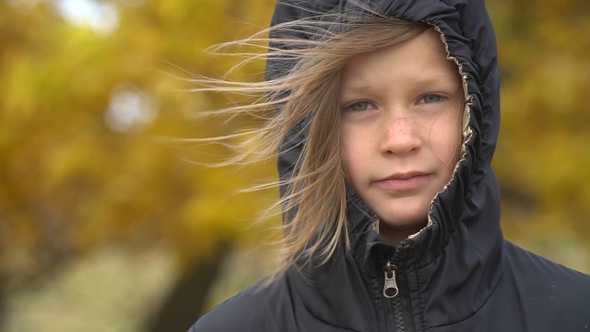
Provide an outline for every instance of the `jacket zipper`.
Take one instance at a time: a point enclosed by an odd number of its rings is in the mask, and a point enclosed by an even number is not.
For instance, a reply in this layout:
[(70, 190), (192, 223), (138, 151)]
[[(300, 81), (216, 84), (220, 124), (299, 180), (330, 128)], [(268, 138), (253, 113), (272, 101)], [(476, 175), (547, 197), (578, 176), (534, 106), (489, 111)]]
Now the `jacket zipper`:
[[(384, 285), (383, 290), (384, 302), (387, 309), (386, 314), (386, 318), (389, 326), (395, 326), (395, 332), (403, 332), (407, 331), (404, 321), (403, 315), (402, 300), (400, 296), (398, 296), (400, 292), (397, 282), (396, 275), (397, 267), (394, 263), (396, 254), (394, 258), (386, 259), (383, 269), (384, 273)], [(388, 316), (387, 312), (394, 314)]]
[(383, 296), (387, 298), (395, 298), (399, 293), (399, 289), (397, 285), (396, 278), (396, 274), (397, 267), (392, 264), (390, 260), (388, 260), (385, 265), (384, 269), (384, 281)]

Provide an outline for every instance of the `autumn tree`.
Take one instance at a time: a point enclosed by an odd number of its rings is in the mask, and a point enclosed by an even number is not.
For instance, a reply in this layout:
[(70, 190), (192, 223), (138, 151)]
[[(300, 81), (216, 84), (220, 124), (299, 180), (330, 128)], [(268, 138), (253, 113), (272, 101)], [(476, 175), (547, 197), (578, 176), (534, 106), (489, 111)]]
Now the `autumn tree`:
[[(192, 75), (220, 75), (234, 60), (207, 56), (203, 51), (207, 46), (254, 32), (253, 22), (267, 22), (272, 3), (268, 1), (234, 1), (202, 0), (191, 1), (93, 2), (109, 15), (100, 26), (90, 27), (72, 23), (56, 1), (0, 1), (0, 87), (2, 94), (0, 101), (0, 220), (0, 270), (2, 293), (17, 291), (38, 279), (50, 276), (64, 263), (106, 244), (118, 244), (132, 250), (142, 250), (164, 241), (175, 251), (181, 276), (178, 285), (152, 322), (154, 331), (183, 330), (196, 319), (218, 268), (233, 244), (247, 238), (254, 231), (243, 224), (256, 218), (261, 209), (277, 195), (273, 192), (248, 195), (231, 195), (238, 189), (253, 185), (253, 179), (271, 178), (275, 173), (273, 163), (246, 168), (237, 173), (228, 168), (199, 167), (202, 156), (224, 156), (229, 152), (219, 146), (197, 147), (176, 142), (180, 139), (221, 135), (240, 128), (240, 123), (228, 124), (220, 118), (193, 119), (193, 115), (203, 109), (213, 109), (227, 102), (226, 96), (190, 93)], [(259, 63), (243, 69), (243, 75), (261, 80), (264, 67)]]
[[(71, 21), (62, 6), (69, 1), (31, 0), (0, 1), (0, 234), (0, 324), (2, 296), (26, 287), (40, 278), (48, 278), (70, 260), (81, 257), (101, 246), (116, 244), (130, 250), (143, 250), (163, 241), (173, 249), (181, 277), (160, 311), (148, 322), (152, 331), (184, 330), (197, 318), (222, 261), (234, 244), (258, 237), (255, 229), (246, 227), (268, 203), (277, 199), (276, 191), (234, 196), (236, 190), (276, 176), (273, 161), (241, 169), (200, 167), (201, 159), (229, 154), (224, 147), (181, 143), (182, 139), (222, 135), (256, 123), (254, 119), (242, 118), (230, 123), (221, 118), (193, 118), (199, 110), (212, 109), (237, 101), (216, 94), (191, 92), (193, 75), (221, 76), (237, 59), (207, 55), (204, 49), (217, 43), (249, 35), (268, 25), (274, 0), (219, 0), (175, 1), (85, 0), (102, 9), (98, 26), (88, 26)], [(587, 249), (590, 214), (590, 170), (589, 129), (590, 112), (585, 100), (590, 82), (590, 39), (584, 36), (590, 29), (590, 3), (586, 0), (549, 1), (491, 0), (487, 3), (496, 28), (503, 79), (501, 135), (494, 165), (502, 186), (504, 201), (503, 222), (508, 238), (565, 263), (573, 262), (569, 254), (561, 255), (554, 249), (563, 242)], [(236, 79), (261, 80), (265, 64), (254, 63), (236, 74)], [(575, 267), (590, 271), (588, 260)]]
[[(500, 68), (502, 73), (502, 123), (499, 145), (494, 165), (501, 183), (504, 201), (503, 225), (508, 237), (519, 241), (537, 251), (568, 264), (576, 264), (576, 268), (590, 271), (587, 234), (590, 230), (590, 188), (586, 183), (590, 176), (590, 151), (587, 146), (590, 141), (590, 110), (585, 102), (590, 84), (590, 60), (586, 55), (590, 49), (590, 38), (585, 37), (585, 32), (590, 30), (590, 3), (581, 0), (561, 1), (519, 1), (495, 0), (488, 3), (495, 26), (498, 39)], [(559, 244), (573, 246), (574, 252), (559, 253)]]

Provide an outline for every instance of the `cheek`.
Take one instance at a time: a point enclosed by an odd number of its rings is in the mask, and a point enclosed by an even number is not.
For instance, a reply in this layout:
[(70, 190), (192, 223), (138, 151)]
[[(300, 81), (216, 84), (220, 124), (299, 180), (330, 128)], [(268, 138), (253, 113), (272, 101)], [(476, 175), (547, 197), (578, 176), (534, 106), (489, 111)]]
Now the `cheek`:
[(354, 155), (353, 148), (351, 147), (351, 143), (349, 139), (346, 135), (341, 134), (340, 141), (340, 150), (342, 166), (344, 170), (346, 177), (350, 179), (351, 168), (353, 160), (351, 160)]
[(462, 129), (459, 121), (455, 117), (447, 119), (441, 119), (440, 123), (435, 127), (439, 129), (431, 135), (431, 141), (436, 154), (445, 165), (452, 169), (459, 160), (461, 147), (463, 138), (462, 135)]
[(345, 174), (347, 178), (351, 183), (355, 182), (356, 178), (355, 174), (359, 174), (359, 168), (363, 168), (360, 162), (364, 158), (363, 151), (367, 149), (362, 149), (359, 143), (363, 141), (359, 138), (355, 139), (354, 135), (349, 134), (344, 134), (342, 129), (340, 139), (340, 149), (342, 164)]

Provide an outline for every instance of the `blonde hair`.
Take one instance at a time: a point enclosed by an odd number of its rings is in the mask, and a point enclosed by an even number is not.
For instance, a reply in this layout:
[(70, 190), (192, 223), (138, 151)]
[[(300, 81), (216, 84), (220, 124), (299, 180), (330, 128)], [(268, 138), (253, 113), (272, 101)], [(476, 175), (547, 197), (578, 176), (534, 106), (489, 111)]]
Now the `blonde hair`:
[[(247, 138), (233, 147), (238, 153), (224, 164), (239, 164), (260, 161), (275, 157), (284, 142), (294, 136), (303, 138), (300, 153), (291, 176), (260, 188), (279, 186), (284, 189), (281, 199), (273, 208), (279, 207), (284, 219), (284, 239), (281, 264), (274, 276), (278, 276), (292, 266), (304, 271), (317, 264), (324, 264), (331, 258), (338, 246), (343, 245), (346, 251), (350, 252), (349, 227), (346, 214), (347, 200), (346, 182), (340, 145), (339, 123), (340, 113), (340, 71), (353, 57), (406, 41), (426, 30), (428, 26), (423, 23), (405, 21), (374, 14), (354, 15), (334, 14), (326, 20), (326, 15), (279, 24), (249, 38), (224, 44), (217, 48), (270, 45), (268, 54), (255, 53), (246, 55), (247, 59), (240, 66), (264, 56), (278, 74), (262, 82), (237, 82), (215, 79), (199, 79), (198, 83), (206, 85), (196, 90), (245, 94), (249, 96), (257, 96), (256, 102), (247, 105), (235, 106), (213, 111), (226, 115), (255, 114), (264, 120), (263, 127), (209, 140), (218, 142), (239, 138)], [(290, 37), (303, 31), (307, 34), (304, 38)]]

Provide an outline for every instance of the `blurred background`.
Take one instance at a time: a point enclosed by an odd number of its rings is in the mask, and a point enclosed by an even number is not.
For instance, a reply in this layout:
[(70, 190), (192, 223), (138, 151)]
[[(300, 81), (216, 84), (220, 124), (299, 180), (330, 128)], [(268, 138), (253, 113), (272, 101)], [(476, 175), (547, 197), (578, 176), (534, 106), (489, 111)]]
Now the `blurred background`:
[[(226, 96), (190, 92), (192, 74), (220, 75), (238, 60), (208, 55), (202, 50), (214, 44), (247, 36), (268, 25), (274, 0), (0, 0), (0, 330), (9, 332), (48, 331), (185, 331), (203, 312), (266, 275), (274, 266), (271, 247), (260, 244), (279, 235), (270, 228), (281, 223), (277, 219), (256, 227), (250, 224), (278, 195), (274, 190), (240, 195), (234, 191), (276, 177), (273, 161), (238, 169), (201, 167), (197, 162), (229, 153), (220, 147), (205, 147), (178, 139), (220, 135), (254, 124), (251, 118), (229, 124), (222, 119), (193, 117), (199, 110), (235, 102)], [(497, 32), (502, 73), (502, 129), (494, 165), (504, 193), (503, 226), (507, 238), (530, 250), (581, 271), (590, 272), (590, 114), (588, 95), (590, 91), (590, 3), (586, 0), (488, 0), (488, 7)], [(235, 74), (241, 79), (261, 80), (265, 64), (256, 62)]]

